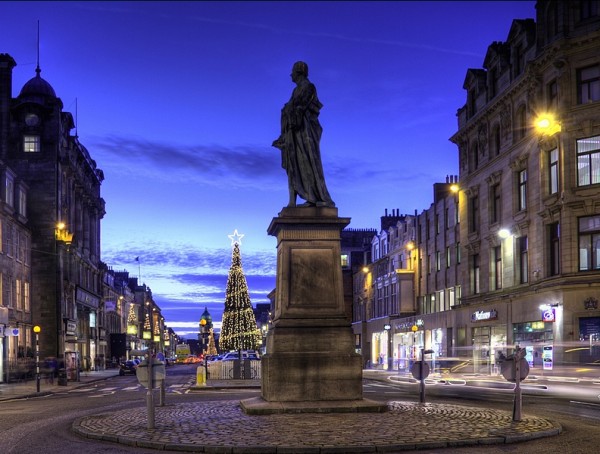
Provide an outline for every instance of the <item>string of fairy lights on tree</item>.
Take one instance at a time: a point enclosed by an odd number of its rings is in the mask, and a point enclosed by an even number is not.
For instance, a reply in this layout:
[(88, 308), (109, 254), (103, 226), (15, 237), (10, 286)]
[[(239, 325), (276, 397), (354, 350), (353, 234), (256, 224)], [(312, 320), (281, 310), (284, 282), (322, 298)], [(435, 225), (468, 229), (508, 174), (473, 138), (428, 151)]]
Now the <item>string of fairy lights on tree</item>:
[(225, 299), (225, 309), (223, 315), (221, 333), (219, 340), (221, 351), (257, 349), (261, 341), (261, 334), (258, 328), (252, 307), (246, 280), (241, 263), (240, 245), (242, 236), (235, 230), (233, 235), (228, 235), (232, 242), (232, 260), (227, 281)]

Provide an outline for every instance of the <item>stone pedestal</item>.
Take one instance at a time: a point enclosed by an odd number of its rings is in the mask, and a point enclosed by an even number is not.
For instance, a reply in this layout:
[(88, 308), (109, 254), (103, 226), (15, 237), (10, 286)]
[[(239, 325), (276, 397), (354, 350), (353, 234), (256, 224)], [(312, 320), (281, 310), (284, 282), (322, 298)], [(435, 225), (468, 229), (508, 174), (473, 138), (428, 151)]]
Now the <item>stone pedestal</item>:
[(337, 208), (309, 207), (284, 208), (270, 225), (267, 233), (277, 237), (277, 273), (275, 307), (267, 339), (267, 353), (262, 358), (262, 398), (243, 401), (242, 406), (246, 412), (252, 412), (252, 407), (261, 410), (256, 413), (283, 411), (287, 408), (294, 412), (308, 411), (382, 411), (382, 407), (362, 399), (362, 358), (355, 352), (353, 332), (344, 305), (341, 263), (340, 231), (351, 222), (349, 218), (338, 218)]

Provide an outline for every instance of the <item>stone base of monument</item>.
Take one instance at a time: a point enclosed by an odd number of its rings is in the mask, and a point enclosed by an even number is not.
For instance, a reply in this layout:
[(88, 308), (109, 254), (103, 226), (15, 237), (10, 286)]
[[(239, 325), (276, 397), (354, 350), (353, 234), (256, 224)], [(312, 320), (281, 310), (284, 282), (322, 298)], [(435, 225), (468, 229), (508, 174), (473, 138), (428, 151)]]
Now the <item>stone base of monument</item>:
[(285, 401), (271, 402), (264, 400), (261, 396), (240, 401), (241, 408), (247, 415), (262, 415), (292, 413), (298, 414), (303, 413), (358, 413), (362, 412), (381, 413), (388, 410), (387, 404), (366, 399), (337, 401), (323, 401), (291, 402)]
[(335, 207), (289, 207), (283, 209), (279, 217), (273, 219), (267, 232), (278, 239), (277, 281), (273, 321), (267, 336), (267, 354), (261, 358), (261, 397), (242, 401), (241, 406), (247, 414), (322, 412), (383, 412), (388, 405), (362, 399), (362, 357), (355, 352), (354, 339), (343, 293), (340, 242), (340, 232), (349, 222), (349, 218), (339, 218)]

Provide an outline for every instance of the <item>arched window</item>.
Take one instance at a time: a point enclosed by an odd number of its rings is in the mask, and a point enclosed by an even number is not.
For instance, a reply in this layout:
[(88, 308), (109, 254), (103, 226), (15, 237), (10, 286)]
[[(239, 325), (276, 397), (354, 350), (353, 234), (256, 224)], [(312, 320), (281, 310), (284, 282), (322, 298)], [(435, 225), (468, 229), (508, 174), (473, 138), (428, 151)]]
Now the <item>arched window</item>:
[(493, 127), (492, 131), (491, 140), (491, 156), (495, 157), (499, 155), (500, 154), (501, 144), (501, 139), (500, 126), (501, 125), (497, 124)]

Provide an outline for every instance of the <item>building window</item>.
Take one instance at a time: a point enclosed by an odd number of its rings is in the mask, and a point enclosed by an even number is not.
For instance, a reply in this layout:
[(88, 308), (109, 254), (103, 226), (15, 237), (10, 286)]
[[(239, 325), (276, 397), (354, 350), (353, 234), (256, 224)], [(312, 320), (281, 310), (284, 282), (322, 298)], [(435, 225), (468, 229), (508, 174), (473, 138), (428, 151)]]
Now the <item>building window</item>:
[(479, 200), (478, 196), (474, 196), (470, 198), (470, 232), (477, 232), (479, 229)]
[(467, 113), (469, 117), (470, 118), (474, 116), (477, 110), (476, 109), (476, 97), (475, 90), (469, 90), (467, 93), (467, 100), (468, 108)]
[(598, 16), (599, 5), (597, 1), (579, 1), (578, 4), (579, 4), (580, 18), (581, 21), (589, 19)]
[(520, 140), (524, 138), (526, 134), (527, 129), (526, 114), (525, 106), (521, 106), (517, 111), (516, 118), (516, 124), (515, 139)]
[(30, 297), (30, 291), (29, 282), (24, 282), (23, 294), (24, 304), (24, 308), (25, 312), (30, 312), (31, 310)]
[(6, 229), (4, 233), (5, 244), (5, 248), (4, 248), (7, 255), (7, 256), (12, 257), (14, 256), (14, 251), (13, 230), (13, 226), (9, 224), (5, 224), (5, 229)]
[(558, 184), (558, 148), (548, 151), (549, 167), (549, 194), (556, 194), (558, 191), (559, 182)]
[(439, 214), (438, 216), (437, 212), (434, 216), (435, 228), (436, 232), (434, 233), (439, 234), (441, 230)]
[(560, 274), (560, 226), (558, 222), (549, 225), (549, 260), (550, 258), (549, 274), (552, 276)]
[(341, 264), (342, 268), (346, 268), (350, 265), (349, 264), (348, 254), (342, 254), (341, 257)]
[(591, 216), (579, 218), (579, 271), (587, 271), (600, 269), (600, 216)]
[(23, 189), (19, 190), (19, 201), (18, 199), (19, 207), (19, 214), (20, 214), (25, 217), (26, 216), (27, 196), (26, 192)]
[(584, 104), (586, 103), (600, 100), (600, 64), (588, 67), (577, 70), (577, 78), (578, 100), (579, 104)]
[(490, 217), (490, 221), (492, 224), (500, 222), (501, 212), (500, 188), (500, 184), (494, 184), (491, 188), (491, 192), (490, 196), (491, 196), (490, 206), (491, 210)]
[(450, 268), (451, 264), (451, 252), (450, 247), (446, 247), (446, 267), (449, 268)]
[(472, 166), (471, 170), (473, 171), (479, 168), (479, 154), (478, 145), (474, 142), (471, 147), (472, 154), (471, 155), (472, 161), (471, 159)]
[(472, 271), (473, 293), (478, 295), (480, 292), (480, 258), (478, 254), (472, 256), (472, 267), (473, 265)]
[(552, 80), (547, 86), (547, 106), (548, 110), (555, 110), (557, 106), (558, 86), (556, 80)]
[(493, 156), (497, 156), (500, 154), (501, 148), (501, 141), (500, 126), (496, 125), (493, 130), (492, 132), (492, 136)]
[(493, 248), (493, 256), (494, 264), (493, 262), (494, 274), (494, 288), (497, 290), (502, 288), (502, 259), (501, 246), (497, 246)]
[(521, 236), (518, 241), (519, 241), (519, 265), (520, 283), (524, 284), (528, 282), (528, 240), (527, 236)]
[(585, 186), (600, 183), (600, 136), (591, 137), (582, 139), (578, 139), (576, 143), (577, 147), (578, 184), (580, 186)]
[(5, 203), (11, 207), (15, 206), (14, 205), (14, 181), (12, 177), (7, 175), (5, 177)]
[(41, 149), (40, 146), (40, 136), (34, 135), (25, 135), (23, 138), (23, 151), (26, 153), (39, 153)]
[(525, 169), (518, 172), (518, 211), (526, 210), (527, 206), (527, 170)]
[(436, 251), (436, 271), (440, 271), (441, 269), (441, 253), (440, 251)]
[(16, 305), (16, 309), (22, 311), (23, 309), (22, 289), (21, 288), (21, 280), (17, 279), (15, 281), (15, 289)]
[(13, 307), (13, 309), (15, 305), (14, 300), (13, 286), (13, 282), (12, 278), (8, 277), (7, 276), (6, 286), (5, 284), (4, 288), (6, 292), (5, 298), (5, 302), (8, 302), (8, 307)]
[(459, 264), (461, 263), (461, 256), (460, 243), (457, 243), (456, 246), (456, 263)]

